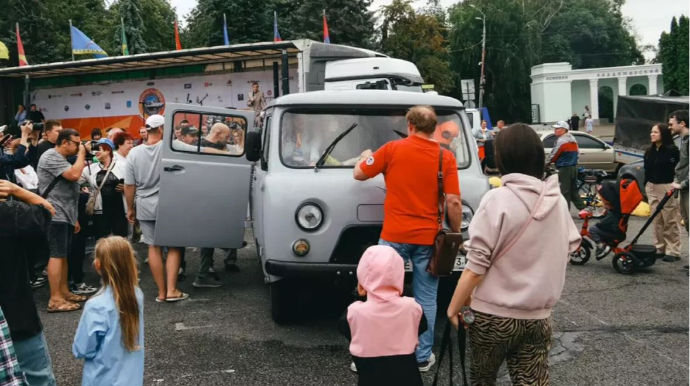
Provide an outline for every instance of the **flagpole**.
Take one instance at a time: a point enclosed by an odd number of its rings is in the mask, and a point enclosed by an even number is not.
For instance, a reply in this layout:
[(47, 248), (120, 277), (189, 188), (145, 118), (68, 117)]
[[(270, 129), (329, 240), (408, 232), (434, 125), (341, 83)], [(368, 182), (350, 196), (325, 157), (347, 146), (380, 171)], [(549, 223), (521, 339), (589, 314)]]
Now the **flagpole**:
[(72, 29), (72, 22), (70, 18), (69, 22), (70, 28), (70, 45), (71, 55), (72, 61), (75, 61), (74, 54), (73, 44)]

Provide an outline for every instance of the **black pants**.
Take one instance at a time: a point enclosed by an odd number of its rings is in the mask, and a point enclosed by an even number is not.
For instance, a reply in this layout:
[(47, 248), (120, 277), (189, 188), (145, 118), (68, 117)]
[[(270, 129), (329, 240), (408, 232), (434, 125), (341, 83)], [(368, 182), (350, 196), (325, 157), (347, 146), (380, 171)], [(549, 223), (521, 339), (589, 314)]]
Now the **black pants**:
[(101, 215), (94, 215), (94, 224), (95, 230), (94, 234), (97, 239), (111, 235), (116, 235), (126, 238), (128, 234), (128, 223), (125, 215), (124, 206), (120, 194), (113, 198), (103, 197), (103, 209)]
[(89, 195), (81, 192), (78, 205), (78, 220), (80, 224), (81, 230), (79, 233), (73, 235), (71, 247), (67, 255), (68, 269), (68, 279), (76, 283), (82, 283), (84, 276), (84, 264), (86, 252), (86, 239), (90, 236), (91, 232), (89, 225), (90, 217), (86, 215), (85, 210)]

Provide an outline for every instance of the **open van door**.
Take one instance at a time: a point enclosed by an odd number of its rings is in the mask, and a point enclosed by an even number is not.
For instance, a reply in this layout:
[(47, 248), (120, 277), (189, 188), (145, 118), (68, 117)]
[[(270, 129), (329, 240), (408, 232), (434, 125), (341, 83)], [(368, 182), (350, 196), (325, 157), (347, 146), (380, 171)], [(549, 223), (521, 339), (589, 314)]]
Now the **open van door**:
[(250, 189), (250, 162), (245, 158), (244, 141), (248, 130), (254, 126), (254, 112), (188, 105), (166, 104), (165, 125), (161, 164), (161, 176), (155, 238), (155, 246), (191, 247), (240, 248), (243, 241)]

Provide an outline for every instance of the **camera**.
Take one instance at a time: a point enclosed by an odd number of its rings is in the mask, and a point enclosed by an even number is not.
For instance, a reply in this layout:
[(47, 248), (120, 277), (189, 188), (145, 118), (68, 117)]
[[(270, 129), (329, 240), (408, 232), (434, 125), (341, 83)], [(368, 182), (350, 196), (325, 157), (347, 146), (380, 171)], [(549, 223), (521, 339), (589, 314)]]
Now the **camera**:
[(33, 123), (33, 130), (43, 130), (44, 128), (44, 124), (40, 122), (33, 122), (30, 120), (25, 120), (19, 124), (21, 125), (19, 126), (24, 126), (29, 123)]

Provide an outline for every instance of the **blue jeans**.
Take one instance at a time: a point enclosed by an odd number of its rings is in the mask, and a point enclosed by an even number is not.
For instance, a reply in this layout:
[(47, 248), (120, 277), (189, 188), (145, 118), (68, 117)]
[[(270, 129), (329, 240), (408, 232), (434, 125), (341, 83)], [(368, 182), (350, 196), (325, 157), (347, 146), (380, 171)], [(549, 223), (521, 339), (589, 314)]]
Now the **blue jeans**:
[(25, 373), (27, 380), (31, 386), (56, 386), (56, 381), (53, 372), (51, 360), (45, 338), (42, 332), (26, 340), (14, 341), (14, 347), (21, 371)]
[(437, 309), (437, 296), (439, 279), (426, 271), (427, 266), (433, 252), (433, 246), (393, 243), (380, 239), (378, 244), (392, 247), (406, 262), (411, 261), (413, 272), (413, 295), (417, 303), (421, 305), (427, 321), (428, 329), (419, 338), (419, 345), (415, 353), (418, 362), (423, 362), (429, 359), (431, 355), (434, 341), (434, 331)]

